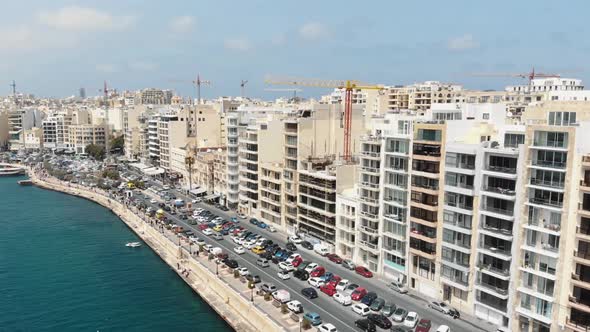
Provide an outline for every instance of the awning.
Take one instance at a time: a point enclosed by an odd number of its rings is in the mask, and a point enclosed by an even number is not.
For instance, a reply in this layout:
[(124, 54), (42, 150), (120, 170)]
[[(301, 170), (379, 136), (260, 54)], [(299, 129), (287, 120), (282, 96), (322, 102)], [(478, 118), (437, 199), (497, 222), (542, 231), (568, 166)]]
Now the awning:
[(151, 168), (151, 166), (146, 165), (142, 163), (130, 163), (129, 166), (135, 168), (137, 168), (139, 170), (145, 170), (143, 169)]
[(217, 198), (221, 195), (218, 194), (211, 194), (202, 198), (205, 200), (209, 200), (212, 199)]
[(193, 189), (189, 192), (192, 194), (198, 196), (203, 195), (201, 194), (206, 193), (207, 190), (204, 188), (195, 188), (197, 189)]
[(165, 173), (165, 171), (164, 169), (152, 167), (153, 168), (142, 169), (142, 172), (147, 175), (152, 176), (161, 174)]

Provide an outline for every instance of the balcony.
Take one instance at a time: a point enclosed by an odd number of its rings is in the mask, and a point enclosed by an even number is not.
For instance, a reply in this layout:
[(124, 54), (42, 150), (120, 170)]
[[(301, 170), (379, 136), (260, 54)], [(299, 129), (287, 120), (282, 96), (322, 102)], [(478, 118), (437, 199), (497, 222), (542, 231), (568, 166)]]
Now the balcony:
[(566, 168), (567, 163), (565, 162), (552, 161), (542, 160), (532, 160), (531, 165), (534, 166), (546, 168), (550, 168), (562, 170)]
[(429, 157), (441, 157), (441, 148), (439, 145), (435, 145), (421, 144), (415, 143), (413, 146), (413, 155)]
[(375, 175), (379, 175), (380, 173), (380, 172), (379, 168), (377, 168), (366, 166), (362, 166), (361, 168), (362, 172), (369, 173)]
[(360, 182), (360, 186), (365, 188), (372, 189), (379, 189), (379, 183), (377, 183), (362, 181), (364, 182)]
[(538, 186), (555, 189), (563, 189), (564, 187), (564, 182), (558, 181), (549, 181), (541, 179), (534, 178), (530, 178), (530, 185)]
[(495, 193), (502, 195), (513, 197), (515, 197), (516, 193), (516, 191), (510, 189), (485, 185), (483, 188), (484, 191)]
[(504, 247), (500, 247), (497, 245), (486, 243), (482, 243), (479, 247), (484, 250), (485, 250), (487, 254), (491, 256), (500, 258), (504, 260), (510, 260), (511, 258), (511, 254), (510, 250), (509, 250)]
[(507, 300), (502, 300), (492, 295), (479, 291), (476, 297), (476, 301), (484, 305), (495, 309), (501, 312), (506, 313), (507, 311)]
[(378, 233), (378, 229), (366, 225), (363, 225), (359, 227), (362, 232), (368, 233), (366, 234), (377, 235)]
[(586, 332), (590, 331), (590, 313), (585, 312), (572, 308), (571, 311), (570, 317), (566, 317), (566, 327), (570, 329), (575, 332)]
[(482, 210), (497, 214), (499, 215), (513, 217), (513, 209), (504, 208), (500, 207), (495, 207), (485, 204), (482, 206)]
[(361, 154), (361, 156), (373, 159), (380, 159), (380, 154), (379, 152), (367, 151), (362, 151)]
[(516, 174), (516, 167), (497, 166), (493, 165), (489, 165), (485, 168), (488, 170), (494, 172), (512, 174)]
[(510, 276), (510, 271), (509, 267), (501, 268), (499, 268), (491, 264), (481, 264), (479, 266), (482, 272), (487, 273), (494, 276), (498, 278), (509, 278)]
[(417, 239), (411, 238), (410, 241), (410, 250), (415, 254), (423, 256), (430, 259), (435, 259), (436, 253), (436, 249), (435, 251), (436, 246), (429, 243), (424, 242)]
[(535, 197), (530, 197), (529, 200), (530, 203), (540, 205), (552, 207), (561, 209), (563, 205), (563, 201), (553, 200), (545, 198)]
[(376, 253), (378, 253), (378, 244), (376, 243), (372, 243), (368, 241), (364, 240), (361, 240), (357, 242), (361, 245), (360, 246), (366, 250)]

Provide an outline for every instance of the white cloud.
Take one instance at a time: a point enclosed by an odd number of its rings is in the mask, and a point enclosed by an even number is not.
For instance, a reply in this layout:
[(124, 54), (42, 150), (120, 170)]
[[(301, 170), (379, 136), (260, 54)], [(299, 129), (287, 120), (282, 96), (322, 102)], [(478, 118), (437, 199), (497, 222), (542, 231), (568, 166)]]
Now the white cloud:
[(141, 71), (153, 71), (159, 68), (158, 64), (152, 62), (146, 61), (134, 61), (129, 63), (129, 67), (134, 70)]
[(479, 42), (474, 39), (473, 35), (469, 34), (465, 34), (465, 35), (458, 37), (450, 39), (447, 45), (448, 49), (456, 51), (466, 50), (478, 48), (479, 46)]
[(245, 52), (245, 51), (249, 51), (252, 47), (251, 44), (248, 39), (242, 38), (237, 38), (235, 39), (229, 39), (225, 40), (224, 45), (225, 48), (229, 50)]
[(113, 73), (118, 71), (117, 67), (115, 65), (111, 64), (97, 64), (95, 67), (95, 68), (98, 72), (107, 73)]
[(180, 17), (175, 17), (170, 23), (170, 28), (172, 32), (179, 33), (186, 33), (190, 32), (193, 28), (195, 24), (195, 18), (191, 16), (178, 16)]
[(15, 27), (0, 28), (0, 49), (7, 50), (27, 50), (35, 48), (32, 31), (28, 27), (22, 26)]
[(329, 36), (329, 32), (327, 28), (323, 24), (316, 22), (310, 22), (303, 25), (299, 30), (299, 34), (303, 39), (312, 41), (321, 39), (325, 38)]
[(92, 8), (73, 6), (70, 6), (51, 11), (42, 11), (37, 14), (38, 21), (43, 24), (57, 29), (78, 31), (85, 30), (111, 30), (122, 29), (128, 27), (134, 23), (136, 19), (134, 16), (113, 16), (112, 14)]

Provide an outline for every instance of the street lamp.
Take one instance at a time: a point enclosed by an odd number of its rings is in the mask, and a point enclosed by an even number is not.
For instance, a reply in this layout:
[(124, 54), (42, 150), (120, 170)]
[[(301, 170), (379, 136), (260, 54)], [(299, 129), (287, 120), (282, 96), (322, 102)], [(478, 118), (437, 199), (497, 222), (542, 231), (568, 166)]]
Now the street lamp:
[(218, 271), (219, 265), (219, 264), (216, 260), (215, 265), (216, 263), (216, 274), (218, 277), (219, 273)]
[(254, 302), (254, 287), (251, 287), (251, 302)]

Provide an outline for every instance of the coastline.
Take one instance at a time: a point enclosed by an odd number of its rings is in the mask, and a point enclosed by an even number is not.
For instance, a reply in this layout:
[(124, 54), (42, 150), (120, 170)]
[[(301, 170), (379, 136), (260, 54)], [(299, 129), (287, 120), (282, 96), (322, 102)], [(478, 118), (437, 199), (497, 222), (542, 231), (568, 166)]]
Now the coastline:
[(107, 197), (102, 195), (99, 191), (91, 191), (87, 189), (64, 184), (53, 178), (40, 178), (32, 169), (28, 168), (27, 172), (34, 185), (40, 188), (65, 193), (92, 201), (106, 208), (119, 217), (122, 222), (138, 236), (165, 262), (205, 301), (236, 331), (284, 331), (285, 329), (272, 320), (269, 316), (238, 293), (192, 256), (182, 247), (177, 245), (164, 235), (155, 229), (123, 204)]

